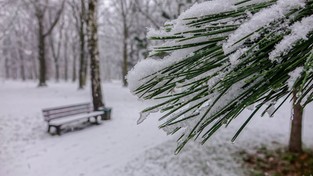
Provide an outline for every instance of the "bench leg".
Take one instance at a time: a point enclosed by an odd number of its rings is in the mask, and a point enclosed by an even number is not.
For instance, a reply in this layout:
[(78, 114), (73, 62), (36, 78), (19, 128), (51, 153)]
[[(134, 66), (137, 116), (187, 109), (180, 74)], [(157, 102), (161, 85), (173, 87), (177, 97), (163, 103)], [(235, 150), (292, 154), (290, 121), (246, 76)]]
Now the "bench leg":
[[(100, 124), (98, 121), (98, 116), (92, 116), (94, 117), (89, 117), (87, 121), (88, 122), (94, 124)], [(92, 120), (93, 119), (95, 120)]]
[(94, 117), (95, 121), (95, 124), (99, 124), (98, 120), (98, 116), (96, 116)]
[(49, 125), (48, 124), (48, 128), (47, 132), (50, 133), (51, 126)]
[(61, 134), (61, 126), (55, 126), (56, 130), (56, 134), (60, 136)]

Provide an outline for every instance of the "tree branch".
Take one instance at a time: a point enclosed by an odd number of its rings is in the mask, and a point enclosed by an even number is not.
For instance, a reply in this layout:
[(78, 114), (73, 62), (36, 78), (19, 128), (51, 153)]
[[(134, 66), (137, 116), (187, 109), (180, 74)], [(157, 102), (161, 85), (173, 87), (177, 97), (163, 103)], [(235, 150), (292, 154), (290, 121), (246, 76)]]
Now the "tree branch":
[(65, 0), (63, 0), (62, 5), (58, 12), (57, 13), (56, 17), (55, 18), (47, 32), (46, 33), (45, 32), (43, 36), (45, 37), (51, 34), (51, 33), (53, 29), (56, 25), (58, 21), (59, 20), (64, 8), (65, 2)]

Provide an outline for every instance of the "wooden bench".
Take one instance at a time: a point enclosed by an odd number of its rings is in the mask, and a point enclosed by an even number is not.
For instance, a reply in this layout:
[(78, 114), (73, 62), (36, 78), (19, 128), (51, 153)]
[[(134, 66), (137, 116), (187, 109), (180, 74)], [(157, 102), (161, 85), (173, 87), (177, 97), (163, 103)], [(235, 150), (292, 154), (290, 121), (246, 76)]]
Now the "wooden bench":
[(47, 108), (42, 110), (45, 121), (48, 123), (48, 133), (52, 134), (51, 133), (51, 127), (55, 128), (56, 134), (61, 135), (61, 127), (64, 125), (79, 121), (83, 121), (92, 122), (96, 124), (100, 123), (98, 122), (99, 118), (97, 117), (101, 117), (102, 119), (107, 118), (107, 113), (106, 115), (105, 110), (101, 111), (94, 111), (92, 105), (89, 103), (81, 103), (83, 104), (79, 104), (67, 106), (63, 106), (51, 108)]

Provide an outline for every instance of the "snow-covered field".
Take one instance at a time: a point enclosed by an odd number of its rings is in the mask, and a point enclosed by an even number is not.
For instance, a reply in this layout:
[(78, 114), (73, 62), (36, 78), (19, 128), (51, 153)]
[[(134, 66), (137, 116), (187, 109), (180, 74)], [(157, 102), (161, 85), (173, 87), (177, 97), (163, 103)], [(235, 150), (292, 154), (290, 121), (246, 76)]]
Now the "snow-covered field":
[[(7, 81), (8, 82), (0, 82), (0, 176), (53, 176), (57, 175), (64, 176), (188, 176), (202, 176), (206, 175), (213, 176), (235, 176), (245, 175), (241, 167), (241, 163), (235, 157), (241, 149), (250, 149), (261, 144), (267, 144), (271, 146), (286, 145), (288, 141), (289, 125), (291, 113), (289, 105), (285, 105), (278, 113), (275, 118), (262, 117), (253, 119), (249, 126), (243, 132), (235, 144), (230, 143), (230, 139), (240, 123), (246, 117), (243, 113), (236, 122), (213, 137), (208, 144), (201, 146), (196, 143), (190, 143), (178, 156), (174, 156), (175, 142), (174, 137), (167, 137), (162, 131), (157, 129), (157, 117), (152, 117), (139, 126), (135, 125), (140, 113), (138, 112), (145, 106), (129, 93), (128, 89), (124, 88), (117, 82), (103, 84), (106, 105), (113, 108), (112, 120), (103, 122), (101, 125), (93, 126), (84, 129), (66, 133), (61, 136), (51, 136), (46, 133), (46, 126), (41, 113), (42, 108), (85, 102), (90, 102), (90, 90), (79, 91), (76, 84), (61, 83), (57, 84), (50, 83), (48, 88), (36, 88), (36, 83), (32, 82), (23, 83)], [(312, 117), (313, 107), (309, 106), (305, 112), (304, 127), (304, 136), (305, 146), (313, 149), (313, 121)]]

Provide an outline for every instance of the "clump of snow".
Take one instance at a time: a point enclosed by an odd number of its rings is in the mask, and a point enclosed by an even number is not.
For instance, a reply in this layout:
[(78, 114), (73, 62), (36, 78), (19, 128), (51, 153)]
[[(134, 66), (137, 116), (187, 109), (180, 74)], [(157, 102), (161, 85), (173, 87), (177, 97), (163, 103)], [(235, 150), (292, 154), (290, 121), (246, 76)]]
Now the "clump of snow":
[(201, 3), (197, 3), (195, 4), (189, 9), (183, 13), (179, 16), (178, 20), (183, 20), (187, 18), (197, 17), (207, 15), (216, 14), (232, 10), (236, 10), (238, 8), (234, 5), (239, 1), (235, 0), (212, 0), (214, 1), (209, 1)]
[[(222, 13), (231, 11), (236, 10), (240, 7), (246, 5), (257, 4), (270, 1), (271, 0), (251, 0), (237, 5), (238, 1), (239, 0), (210, 0), (212, 1), (208, 1), (200, 3), (195, 3), (192, 7), (188, 9), (184, 12), (179, 15), (179, 17), (175, 20), (170, 21), (166, 22), (166, 26), (170, 26), (171, 30), (167, 31), (164, 27), (158, 30), (151, 28), (148, 29), (147, 38), (156, 37), (160, 38), (177, 34), (187, 30), (193, 29), (193, 27), (192, 27), (185, 25), (191, 21), (185, 19), (188, 19), (196, 17), (196, 18), (203, 17), (210, 15)], [(228, 20), (226, 21), (229, 25), (233, 24), (237, 24), (237, 22), (232, 20), (230, 21)], [(218, 22), (223, 23), (223, 19)], [(194, 28), (195, 30), (198, 28)]]
[(229, 11), (236, 10), (241, 6), (246, 5), (256, 4), (266, 2), (271, 0), (251, 0), (241, 4), (242, 5), (236, 5), (238, 2), (238, 0), (211, 0), (213, 1), (209, 1), (200, 3), (195, 3), (191, 8), (187, 10), (178, 17), (178, 20), (181, 21), (188, 18), (205, 16), (215, 14), (221, 13)]
[(285, 17), (285, 13), (286, 14), (292, 10), (295, 9), (305, 6), (305, 0), (279, 0), (276, 4), (268, 8), (264, 9), (257, 13), (247, 22), (243, 24), (232, 34), (230, 36), (226, 43), (223, 44), (223, 48), (225, 53), (226, 54), (230, 53), (237, 49), (246, 41), (242, 39), (256, 32), (261, 28), (281, 18)]
[(273, 61), (278, 60), (279, 62), (279, 59), (278, 58), (287, 53), (293, 48), (293, 45), (297, 42), (301, 40), (308, 40), (307, 35), (313, 31), (313, 15), (310, 16), (302, 19), (301, 22), (297, 22), (290, 27), (292, 33), (284, 37), (282, 41), (276, 45), (274, 50), (270, 53), (269, 58), (269, 59)]
[(166, 32), (162, 27), (162, 30), (158, 30), (154, 28), (148, 28), (147, 37), (148, 38), (154, 37), (157, 36), (161, 38), (161, 37), (165, 37), (168, 36), (168, 32)]
[(239, 49), (235, 52), (229, 56), (229, 58), (230, 62), (233, 67), (236, 66), (239, 62), (238, 58), (239, 59), (248, 49), (246, 48), (242, 48), (244, 49)]
[(175, 51), (170, 54), (170, 55), (162, 59), (150, 58), (145, 59), (138, 62), (132, 70), (128, 72), (127, 79), (129, 83), (128, 87), (133, 93), (143, 82), (148, 80), (144, 79), (144, 78), (150, 76), (155, 73), (165, 68), (186, 58), (186, 56), (190, 56), (197, 50), (202, 47), (193, 47), (195, 48), (190, 48), (182, 50)]
[(297, 68), (293, 71), (289, 73), (290, 78), (289, 78), (287, 82), (289, 89), (290, 90), (292, 90), (294, 85), (294, 84), (299, 77), (300, 77), (302, 72), (303, 72), (304, 68), (303, 67), (299, 67)]
[(271, 105), (269, 109), (266, 110), (268, 111), (266, 111), (269, 116), (272, 117), (272, 116), (276, 109), (274, 105), (272, 105), (272, 107)]

